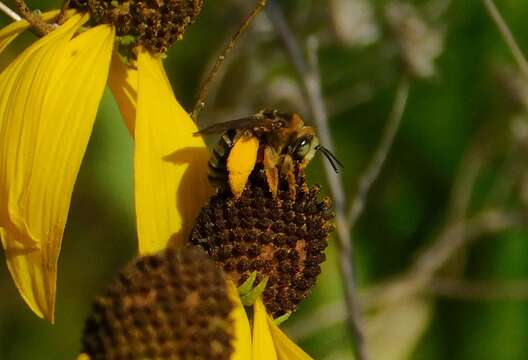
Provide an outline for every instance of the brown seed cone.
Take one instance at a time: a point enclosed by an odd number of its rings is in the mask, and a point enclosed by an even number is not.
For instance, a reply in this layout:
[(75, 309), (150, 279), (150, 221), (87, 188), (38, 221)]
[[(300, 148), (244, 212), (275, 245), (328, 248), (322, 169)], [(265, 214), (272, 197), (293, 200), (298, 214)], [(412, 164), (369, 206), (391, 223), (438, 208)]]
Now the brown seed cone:
[(72, 0), (71, 7), (78, 10), (90, 12), (96, 24), (107, 23), (115, 26), (117, 36), (132, 36), (136, 39), (132, 46), (140, 45), (153, 53), (165, 53), (170, 46), (183, 35), (187, 27), (195, 21), (196, 17), (201, 11), (203, 4), (203, 0)]
[(229, 315), (234, 306), (228, 296), (226, 284), (226, 277), (213, 261), (200, 249), (190, 247), (182, 250), (168, 250), (152, 256), (141, 257), (127, 266), (94, 303), (92, 312), (86, 322), (83, 337), (83, 352), (88, 354), (92, 360), (145, 359), (229, 359), (233, 351), (231, 340), (234, 335), (232, 325)]
[(320, 190), (318, 186), (308, 187), (304, 176), (297, 176), (296, 197), (292, 199), (285, 183), (281, 183), (276, 199), (272, 197), (261, 171), (256, 170), (252, 175), (241, 197), (235, 200), (228, 189), (220, 190), (201, 211), (195, 223), (189, 243), (203, 247), (210, 256), (220, 264), (239, 287), (254, 270), (258, 272), (257, 282), (268, 276), (269, 280), (263, 298), (267, 309), (275, 318), (296, 309), (297, 305), (308, 295), (320, 272), (320, 265), (325, 259), (324, 249), (326, 248), (329, 234), (334, 228), (331, 221), (334, 216), (329, 198), (318, 201), (317, 196)]

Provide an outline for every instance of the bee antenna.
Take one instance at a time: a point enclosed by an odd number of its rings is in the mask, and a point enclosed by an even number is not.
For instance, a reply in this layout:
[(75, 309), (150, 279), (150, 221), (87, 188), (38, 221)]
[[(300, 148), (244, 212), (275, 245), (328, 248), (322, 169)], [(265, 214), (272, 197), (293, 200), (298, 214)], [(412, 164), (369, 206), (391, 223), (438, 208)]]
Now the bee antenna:
[(315, 148), (316, 150), (321, 151), (330, 163), (335, 172), (337, 173), (341, 170), (340, 169), (344, 168), (343, 164), (341, 163), (331, 151), (321, 145), (317, 145)]
[(207, 97), (209, 89), (209, 86), (215, 78), (224, 62), (227, 56), (234, 47), (240, 37), (247, 29), (252, 22), (262, 10), (266, 6), (267, 0), (258, 0), (256, 5), (253, 10), (244, 21), (241, 26), (233, 36), (220, 55), (206, 77), (201, 87), (198, 99), (191, 115), (195, 122), (200, 112), (205, 106), (205, 101)]

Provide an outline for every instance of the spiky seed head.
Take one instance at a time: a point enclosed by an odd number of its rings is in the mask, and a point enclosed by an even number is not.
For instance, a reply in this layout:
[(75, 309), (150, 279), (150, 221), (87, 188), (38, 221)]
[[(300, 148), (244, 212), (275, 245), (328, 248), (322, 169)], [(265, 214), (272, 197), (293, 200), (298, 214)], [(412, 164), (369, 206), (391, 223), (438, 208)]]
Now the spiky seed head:
[(320, 272), (320, 265), (325, 259), (324, 249), (326, 248), (329, 235), (334, 228), (332, 221), (334, 215), (329, 198), (318, 200), (319, 186), (307, 187), (305, 176), (297, 175), (296, 196), (292, 198), (285, 182), (282, 180), (275, 198), (270, 193), (262, 171), (255, 171), (251, 176), (244, 191), (239, 199), (234, 199), (229, 190), (220, 190), (201, 211), (195, 223), (191, 236), (190, 242), (205, 249), (210, 256), (219, 263), (239, 287), (255, 270), (258, 274), (258, 282), (268, 275), (268, 283), (263, 295), (263, 299), (267, 309), (275, 318), (296, 309), (297, 305), (308, 295)]
[(181, 39), (188, 26), (192, 24), (201, 11), (203, 4), (203, 0), (72, 0), (70, 6), (81, 11), (89, 11), (95, 24), (109, 23), (115, 27), (117, 36), (132, 38), (130, 45), (132, 47), (139, 45), (153, 53), (164, 53), (177, 40)]
[(145, 359), (229, 359), (233, 351), (231, 340), (234, 335), (230, 315), (234, 306), (228, 296), (227, 290), (226, 277), (218, 267), (201, 249), (190, 247), (180, 250), (170, 249), (156, 255), (141, 257), (126, 267), (110, 284), (102, 295), (98, 296), (93, 305), (93, 309), (86, 322), (83, 337), (83, 352), (88, 354), (92, 360)]

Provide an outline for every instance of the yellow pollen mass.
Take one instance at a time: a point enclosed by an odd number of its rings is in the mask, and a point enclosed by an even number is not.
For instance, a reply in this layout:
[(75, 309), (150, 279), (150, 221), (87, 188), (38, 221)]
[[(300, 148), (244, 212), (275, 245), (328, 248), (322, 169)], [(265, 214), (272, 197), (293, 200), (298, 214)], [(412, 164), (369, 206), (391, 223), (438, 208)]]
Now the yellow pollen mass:
[(237, 140), (230, 152), (229, 156), (227, 160), (228, 179), (231, 190), (236, 199), (240, 197), (243, 192), (249, 176), (254, 168), (256, 163), (259, 145), (259, 141), (256, 137), (250, 136), (251, 137), (244, 136)]

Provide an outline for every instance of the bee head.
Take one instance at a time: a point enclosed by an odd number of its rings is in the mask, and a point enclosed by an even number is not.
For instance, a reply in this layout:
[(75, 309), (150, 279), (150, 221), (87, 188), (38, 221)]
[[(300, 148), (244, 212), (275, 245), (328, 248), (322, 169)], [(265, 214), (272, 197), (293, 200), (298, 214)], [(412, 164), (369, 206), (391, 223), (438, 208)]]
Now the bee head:
[(311, 161), (314, 156), (316, 151), (320, 151), (330, 163), (335, 172), (339, 172), (340, 168), (344, 168), (342, 164), (332, 153), (332, 152), (320, 144), (314, 128), (309, 126), (303, 126), (293, 137), (293, 139), (288, 147), (288, 152), (294, 160), (301, 161), (302, 166), (306, 166)]
[(312, 160), (315, 154), (317, 146), (320, 144), (313, 128), (308, 126), (304, 126), (295, 135), (292, 140), (288, 149), (289, 154), (291, 155), (294, 160), (301, 161), (305, 165)]

